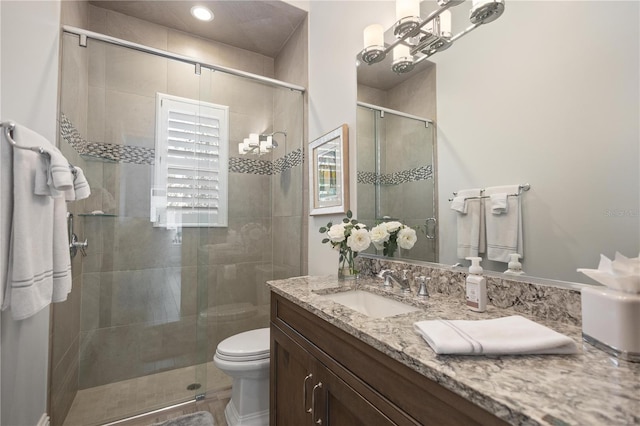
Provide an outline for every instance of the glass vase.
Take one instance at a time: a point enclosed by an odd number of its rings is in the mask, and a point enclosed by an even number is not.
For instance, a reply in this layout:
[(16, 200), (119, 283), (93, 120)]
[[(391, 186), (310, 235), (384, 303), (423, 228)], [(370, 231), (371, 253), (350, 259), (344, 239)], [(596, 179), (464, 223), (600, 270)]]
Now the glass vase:
[(346, 251), (340, 251), (338, 270), (338, 280), (352, 280), (356, 279), (358, 271), (355, 268), (355, 262), (353, 254), (350, 250)]

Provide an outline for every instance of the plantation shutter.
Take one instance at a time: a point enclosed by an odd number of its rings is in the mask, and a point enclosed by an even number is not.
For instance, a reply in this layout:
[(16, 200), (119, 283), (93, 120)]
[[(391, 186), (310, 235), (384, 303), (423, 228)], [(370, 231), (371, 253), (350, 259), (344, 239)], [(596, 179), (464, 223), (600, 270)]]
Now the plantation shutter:
[(155, 226), (170, 228), (185, 227), (226, 227), (228, 223), (228, 117), (228, 106), (219, 105), (157, 93), (155, 165), (154, 179), (150, 217)]

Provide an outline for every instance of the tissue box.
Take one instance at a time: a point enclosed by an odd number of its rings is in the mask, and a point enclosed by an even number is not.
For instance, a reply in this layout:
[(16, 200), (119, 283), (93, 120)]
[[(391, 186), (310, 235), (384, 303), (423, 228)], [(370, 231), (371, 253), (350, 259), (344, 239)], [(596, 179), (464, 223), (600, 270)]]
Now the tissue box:
[(628, 293), (610, 289), (606, 287), (592, 287), (586, 286), (581, 289), (582, 311), (582, 332), (584, 340), (614, 356), (633, 362), (640, 362), (640, 294)]

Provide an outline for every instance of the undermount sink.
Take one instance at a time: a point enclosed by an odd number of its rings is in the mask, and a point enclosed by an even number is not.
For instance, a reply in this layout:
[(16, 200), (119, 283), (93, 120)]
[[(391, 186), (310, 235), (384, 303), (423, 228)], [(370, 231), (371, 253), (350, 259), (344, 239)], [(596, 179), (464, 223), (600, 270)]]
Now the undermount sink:
[(343, 292), (325, 295), (321, 297), (343, 305), (365, 315), (374, 318), (380, 318), (393, 316), (421, 310), (416, 307), (389, 298), (365, 291), (359, 290), (351, 290)]

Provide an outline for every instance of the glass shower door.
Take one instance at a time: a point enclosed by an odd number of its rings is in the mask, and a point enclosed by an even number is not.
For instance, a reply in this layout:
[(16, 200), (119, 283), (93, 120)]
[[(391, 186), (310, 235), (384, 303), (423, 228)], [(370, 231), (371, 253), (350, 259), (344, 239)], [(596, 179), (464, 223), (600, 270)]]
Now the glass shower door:
[[(435, 127), (426, 120), (385, 109), (376, 109), (372, 107), (357, 106), (357, 114), (358, 202), (358, 218), (371, 226), (384, 221), (397, 220), (417, 230), (418, 238), (415, 246), (410, 250), (399, 249), (395, 256), (400, 258), (436, 262), (437, 258), (437, 249), (435, 195), (434, 155)], [(367, 252), (376, 253), (375, 248), (370, 247)]]

